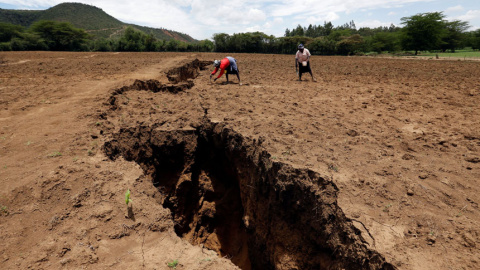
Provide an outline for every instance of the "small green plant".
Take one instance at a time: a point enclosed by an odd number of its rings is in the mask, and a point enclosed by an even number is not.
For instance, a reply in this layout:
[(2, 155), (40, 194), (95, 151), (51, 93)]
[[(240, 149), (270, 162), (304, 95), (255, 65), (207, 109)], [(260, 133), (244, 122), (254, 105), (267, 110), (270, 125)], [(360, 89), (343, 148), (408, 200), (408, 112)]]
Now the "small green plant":
[(6, 138), (7, 137), (4, 136), (0, 137), (1, 140), (6, 140)]
[(53, 153), (48, 155), (48, 157), (57, 157), (62, 156), (62, 153), (60, 152), (55, 152)]
[(125, 200), (127, 207), (131, 201), (132, 203), (132, 200), (130, 198), (131, 193), (129, 189), (127, 189), (127, 192), (125, 194)]
[(389, 212), (389, 207), (390, 209), (393, 205), (391, 202), (390, 204), (386, 205), (383, 210), (383, 212)]
[(167, 265), (169, 267), (173, 269), (177, 269), (176, 268), (178, 265), (178, 260), (173, 260), (172, 262), (168, 262)]
[(26, 145), (28, 146), (32, 144), (34, 142), (30, 141), (27, 141)]
[(0, 214), (8, 214), (8, 211), (7, 206), (1, 205), (0, 206)]
[(458, 217), (462, 216), (464, 214), (464, 210), (466, 209), (468, 205), (463, 206), (465, 207), (461, 207), (463, 208), (454, 216)]
[(329, 164), (328, 167), (328, 169), (332, 170), (336, 172), (338, 172), (338, 167), (333, 164)]
[(103, 124), (100, 122), (96, 122), (95, 125), (97, 126), (101, 126)]

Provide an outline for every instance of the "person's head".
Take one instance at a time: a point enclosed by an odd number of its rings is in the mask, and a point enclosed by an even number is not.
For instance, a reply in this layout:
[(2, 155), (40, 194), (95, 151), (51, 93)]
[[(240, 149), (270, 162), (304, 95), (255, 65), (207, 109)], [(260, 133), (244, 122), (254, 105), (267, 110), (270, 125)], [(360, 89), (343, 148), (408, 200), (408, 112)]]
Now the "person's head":
[(220, 60), (214, 60), (213, 65), (215, 67), (219, 67), (220, 65)]
[(304, 49), (304, 45), (303, 44), (299, 44), (298, 46), (298, 50), (303, 51)]

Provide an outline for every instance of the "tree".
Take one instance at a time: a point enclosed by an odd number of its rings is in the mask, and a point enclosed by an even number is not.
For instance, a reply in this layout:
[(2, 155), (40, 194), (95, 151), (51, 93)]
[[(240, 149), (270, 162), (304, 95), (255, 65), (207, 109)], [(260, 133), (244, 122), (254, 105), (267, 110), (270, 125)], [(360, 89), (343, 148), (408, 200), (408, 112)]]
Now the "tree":
[(315, 33), (314, 28), (312, 25), (313, 24), (310, 24), (305, 32), (305, 36), (309, 37), (313, 37), (311, 38), (315, 37)]
[(377, 52), (380, 53), (383, 51), (393, 52), (399, 50), (399, 41), (398, 34), (393, 32), (378, 32), (372, 37), (372, 41), (371, 48), (372, 50)]
[(480, 29), (479, 29), (475, 31), (470, 33), (470, 38), (469, 43), (470, 41), (470, 47), (471, 45), (472, 49), (480, 49)]
[(439, 49), (442, 43), (442, 39), (446, 33), (444, 17), (446, 16), (441, 12), (433, 12), (431, 13), (422, 13), (409, 17), (405, 17), (401, 18), (402, 23), (405, 27), (403, 29), (402, 45), (405, 50), (414, 50), (416, 56), (419, 51)]
[(353, 54), (359, 51), (361, 46), (364, 42), (362, 37), (358, 34), (356, 34), (346, 37), (347, 36), (342, 36), (340, 41), (338, 42), (337, 43), (337, 53), (344, 55), (348, 55)]
[(6, 23), (1, 23), (0, 21), (0, 42), (8, 42), (13, 38), (17, 37), (21, 37), (23, 32), (24, 32), (24, 28), (22, 26)]
[(456, 20), (451, 22), (446, 22), (445, 27), (446, 25), (446, 33), (442, 40), (441, 48), (443, 52), (449, 50), (454, 53), (456, 49), (463, 47), (463, 43), (466, 38), (465, 32), (469, 27), (468, 22), (458, 21), (460, 20)]
[(285, 31), (284, 37), (286, 37), (290, 36), (291, 33), (289, 29), (287, 28)]
[(96, 51), (101, 51), (105, 52), (109, 51), (113, 51), (115, 47), (112, 43), (114, 43), (110, 40), (107, 40), (103, 38), (101, 38), (99, 39), (94, 41), (93, 46), (93, 50)]
[(312, 53), (312, 54), (325, 55), (334, 55), (336, 52), (336, 42), (326, 37), (316, 37), (312, 42), (307, 45)]
[(294, 32), (293, 36), (304, 36), (304, 32), (305, 32), (303, 27), (299, 24), (294, 30), (291, 31)]
[(69, 50), (73, 51), (77, 50), (81, 50), (84, 48), (82, 47), (87, 41), (88, 35), (83, 29), (75, 28), (72, 24), (64, 22), (44, 21), (38, 21), (31, 26), (29, 30), (34, 33), (38, 34), (45, 42), (50, 50), (55, 50), (62, 51)]
[(215, 51), (218, 52), (226, 52), (227, 50), (227, 46), (229, 37), (231, 37), (228, 34), (224, 33), (216, 33), (218, 34), (214, 34), (213, 38), (215, 45)]
[(338, 41), (342, 40), (342, 38), (351, 36), (352, 34), (352, 30), (350, 29), (338, 29), (330, 32), (329, 36), (328, 36), (331, 40)]
[(129, 51), (140, 52), (145, 50), (145, 43), (146, 35), (142, 32), (134, 30), (130, 25), (129, 27), (127, 27), (124, 33), (120, 39), (118, 43), (118, 48), (116, 48), (120, 51)]

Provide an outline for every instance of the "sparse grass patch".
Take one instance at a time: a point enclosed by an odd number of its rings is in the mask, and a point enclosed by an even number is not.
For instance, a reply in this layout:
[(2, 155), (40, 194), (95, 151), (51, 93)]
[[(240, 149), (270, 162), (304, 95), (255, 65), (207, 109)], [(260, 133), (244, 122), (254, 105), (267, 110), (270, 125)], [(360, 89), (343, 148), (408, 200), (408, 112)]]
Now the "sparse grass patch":
[(178, 265), (178, 260), (174, 259), (176, 260), (171, 261), (173, 262), (168, 262), (167, 265), (169, 268), (176, 269), (176, 268)]
[(459, 217), (461, 216), (465, 213), (463, 213), (465, 209), (466, 209), (468, 205), (466, 205), (454, 216)]
[(383, 212), (389, 212), (389, 210), (393, 205), (394, 204), (390, 203), (388, 204), (384, 207)]
[(8, 209), (7, 206), (3, 205), (0, 205), (0, 214), (3, 215), (3, 214), (8, 215), (9, 211), (8, 213)]
[(328, 167), (329, 170), (334, 170), (332, 171), (338, 172), (338, 166), (336, 166), (333, 164), (329, 164)]
[(57, 157), (62, 156), (62, 153), (60, 152), (54, 152), (50, 154), (46, 157)]
[(288, 156), (292, 155), (291, 149), (290, 148), (286, 148), (286, 150), (282, 152), (282, 155)]
[(454, 53), (450, 52), (444, 52), (446, 53), (440, 52), (429, 52), (419, 53), (418, 57), (419, 56), (435, 57), (438, 55), (439, 58), (450, 58), (454, 59), (461, 58), (465, 59), (476, 58), (480, 58), (480, 51), (469, 50), (465, 49), (467, 50), (458, 50)]

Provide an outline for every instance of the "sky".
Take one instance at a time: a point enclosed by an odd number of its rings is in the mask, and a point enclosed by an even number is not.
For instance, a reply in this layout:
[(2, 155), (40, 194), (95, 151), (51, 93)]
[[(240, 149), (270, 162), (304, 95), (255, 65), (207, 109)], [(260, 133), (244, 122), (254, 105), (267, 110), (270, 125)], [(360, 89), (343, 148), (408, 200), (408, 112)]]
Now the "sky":
[[(258, 31), (279, 37), (284, 35), (286, 29), (296, 28), (299, 24), (303, 26), (314, 25), (322, 25), (326, 22), (331, 22), (335, 26), (343, 25), (353, 20), (357, 28), (364, 27), (373, 27), (394, 25), (401, 26), (401, 18), (428, 12), (443, 12), (448, 21), (459, 20), (468, 22), (472, 30), (480, 29), (480, 0), (331, 0), (245, 0), (228, 0), (224, 1), (218, 0), (154, 0), (144, 1), (122, 0), (73, 0), (72, 2), (83, 3), (95, 6), (123, 22), (158, 28), (164, 28), (184, 33), (200, 40), (212, 38), (214, 33), (225, 33), (229, 34)], [(11, 9), (44, 10), (63, 2), (58, 0), (0, 0), (0, 8)]]

